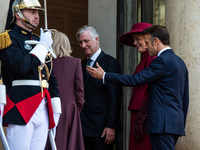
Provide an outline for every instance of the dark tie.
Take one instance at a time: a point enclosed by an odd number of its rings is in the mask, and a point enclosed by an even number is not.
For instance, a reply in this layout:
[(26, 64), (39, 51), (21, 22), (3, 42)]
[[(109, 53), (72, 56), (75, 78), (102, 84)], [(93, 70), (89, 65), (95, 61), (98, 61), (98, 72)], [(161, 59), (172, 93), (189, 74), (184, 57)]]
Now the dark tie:
[(88, 59), (87, 62), (87, 66), (90, 66), (90, 64), (92, 60), (93, 59)]
[[(90, 64), (92, 60), (93, 59), (88, 59), (87, 62), (86, 66), (90, 66)], [(86, 78), (87, 80), (89, 76), (90, 76), (88, 72), (87, 71), (86, 69)]]

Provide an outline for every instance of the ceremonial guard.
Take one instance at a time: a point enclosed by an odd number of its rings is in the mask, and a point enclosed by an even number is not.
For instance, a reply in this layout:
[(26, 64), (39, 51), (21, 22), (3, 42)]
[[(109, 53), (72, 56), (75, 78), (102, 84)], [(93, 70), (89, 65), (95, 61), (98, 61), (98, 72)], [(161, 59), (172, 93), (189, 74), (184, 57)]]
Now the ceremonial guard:
[[(2, 73), (3, 81), (7, 89), (7, 103), (4, 108), (3, 124), (7, 126), (7, 138), (9, 146), (11, 150), (44, 150), (49, 129), (53, 128), (57, 125), (61, 111), (59, 93), (57, 87), (57, 81), (53, 74), (51, 61), (52, 55), (49, 53), (52, 42), (51, 34), (49, 31), (45, 32), (41, 28), (40, 33), (40, 38), (31, 31), (36, 29), (39, 23), (39, 12), (44, 10), (41, 6), (38, 0), (15, 0), (12, 6), (13, 19), (12, 22), (13, 26), (11, 30), (8, 30), (0, 34), (0, 58), (2, 62)], [(38, 41), (37, 44), (32, 45), (28, 40)]]

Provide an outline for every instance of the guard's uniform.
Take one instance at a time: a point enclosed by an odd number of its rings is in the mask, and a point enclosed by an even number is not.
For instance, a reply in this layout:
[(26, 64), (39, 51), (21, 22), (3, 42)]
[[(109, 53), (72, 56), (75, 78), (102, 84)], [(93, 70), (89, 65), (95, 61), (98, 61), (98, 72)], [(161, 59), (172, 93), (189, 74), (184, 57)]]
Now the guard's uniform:
[[(54, 97), (59, 97), (59, 93), (57, 87), (57, 81), (52, 72), (51, 73), (48, 81), (49, 85), (48, 91), (45, 87), (42, 91), (39, 84), (31, 85), (32, 83), (28, 81), (34, 81), (34, 83), (40, 83), (39, 73), (38, 68), (41, 64), (40, 60), (36, 57), (29, 53), (35, 45), (24, 44), (26, 40), (39, 40), (39, 38), (31, 32), (25, 30), (19, 26), (15, 25), (11, 31), (7, 31), (11, 40), (11, 45), (6, 48), (0, 50), (0, 58), (2, 62), (2, 73), (3, 81), (7, 88), (7, 104), (4, 109), (4, 116), (3, 121), (4, 125), (24, 125), (28, 124), (34, 114), (41, 104), (48, 107), (48, 114), (47, 114), (49, 122), (49, 128), (53, 128), (55, 125), (53, 118), (53, 114), (52, 107), (50, 99)], [(44, 68), (41, 73), (41, 78), (47, 80), (48, 71)], [(51, 70), (51, 63), (47, 63), (48, 69)]]

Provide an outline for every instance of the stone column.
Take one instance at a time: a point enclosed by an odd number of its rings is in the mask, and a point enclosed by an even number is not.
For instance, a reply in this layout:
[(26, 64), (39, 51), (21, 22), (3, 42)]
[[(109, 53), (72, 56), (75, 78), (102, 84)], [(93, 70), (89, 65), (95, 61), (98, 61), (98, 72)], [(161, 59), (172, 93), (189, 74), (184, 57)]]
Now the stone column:
[(0, 22), (0, 32), (3, 32), (5, 27), (6, 20), (8, 11), (9, 4), (9, 0), (0, 0), (1, 7), (0, 8), (0, 15), (1, 13), (0, 18), (1, 21)]
[(200, 17), (199, 0), (166, 0), (166, 24), (171, 34), (171, 46), (174, 50), (176, 54), (180, 56), (185, 62), (188, 68), (189, 74), (189, 80), (190, 102), (189, 109), (187, 118), (186, 131), (186, 136), (179, 139), (179, 140), (176, 146), (176, 150), (199, 150), (200, 146), (200, 107), (200, 79), (198, 78), (200, 74), (200, 44), (199, 40), (200, 34)]
[[(132, 93), (132, 87), (124, 87), (123, 90), (123, 150), (128, 150), (129, 146), (130, 127), (130, 123), (131, 113), (132, 112), (128, 111), (128, 107)], [(137, 23), (137, 1), (133, 0), (128, 0), (124, 1), (124, 16), (123, 20), (124, 24), (124, 32), (123, 34), (128, 32), (132, 29), (132, 25), (136, 23)], [(136, 67), (138, 63), (138, 54), (137, 49), (129, 46), (124, 46), (124, 56), (123, 61), (124, 59), (123, 66), (123, 73), (126, 74), (133, 74)]]
[(88, 24), (96, 27), (100, 35), (100, 46), (103, 51), (112, 56), (116, 58), (116, 31), (117, 25), (116, 26), (117, 19), (117, 15), (116, 17), (117, 11), (117, 0), (88, 0)]

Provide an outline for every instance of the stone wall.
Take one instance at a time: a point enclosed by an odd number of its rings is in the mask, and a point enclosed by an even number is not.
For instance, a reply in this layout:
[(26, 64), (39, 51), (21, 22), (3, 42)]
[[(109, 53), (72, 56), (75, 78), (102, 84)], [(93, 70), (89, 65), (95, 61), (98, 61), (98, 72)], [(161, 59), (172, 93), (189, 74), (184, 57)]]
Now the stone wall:
[(176, 150), (200, 150), (200, 141), (199, 143), (200, 135), (200, 100), (199, 102), (200, 94), (200, 82), (199, 78), (200, 72), (200, 49), (199, 51), (200, 45), (199, 39), (200, 33), (200, 27), (199, 29), (200, 24), (199, 19), (200, 21), (200, 17), (199, 0), (166, 0), (166, 19), (165, 21), (171, 35), (171, 46), (173, 50), (174, 48), (175, 53), (179, 55), (185, 62), (187, 66), (189, 73), (189, 80), (190, 102), (187, 120), (186, 129), (186, 136), (180, 138), (176, 146)]
[(0, 32), (3, 32), (4, 30), (6, 21), (9, 4), (9, 1), (7, 0), (0, 0), (0, 5), (1, 3), (0, 10), (0, 15), (1, 13), (0, 18), (1, 21), (0, 22)]

